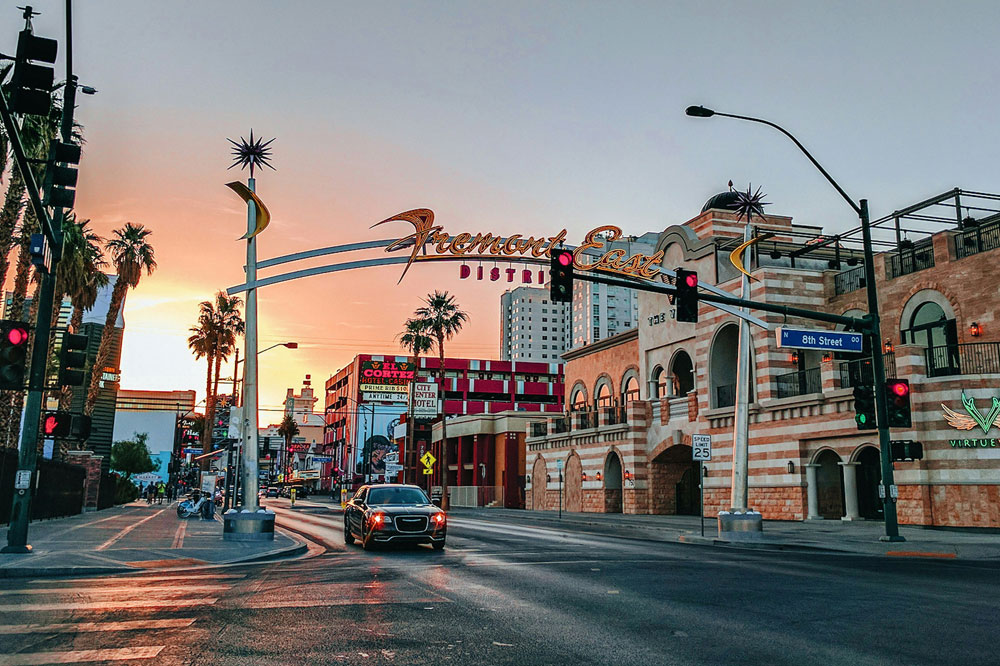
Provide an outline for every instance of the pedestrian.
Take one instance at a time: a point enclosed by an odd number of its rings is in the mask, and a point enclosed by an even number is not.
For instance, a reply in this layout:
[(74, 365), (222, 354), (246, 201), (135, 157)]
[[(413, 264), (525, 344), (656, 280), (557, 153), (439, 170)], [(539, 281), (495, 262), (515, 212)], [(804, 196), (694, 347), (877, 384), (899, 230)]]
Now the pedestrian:
[(148, 505), (152, 503), (155, 493), (155, 484), (151, 481), (146, 488), (146, 501)]
[(162, 504), (166, 493), (166, 486), (162, 481), (157, 484), (156, 488), (157, 498), (157, 504)]
[(173, 484), (168, 484), (166, 490), (168, 504), (173, 502), (175, 490)]

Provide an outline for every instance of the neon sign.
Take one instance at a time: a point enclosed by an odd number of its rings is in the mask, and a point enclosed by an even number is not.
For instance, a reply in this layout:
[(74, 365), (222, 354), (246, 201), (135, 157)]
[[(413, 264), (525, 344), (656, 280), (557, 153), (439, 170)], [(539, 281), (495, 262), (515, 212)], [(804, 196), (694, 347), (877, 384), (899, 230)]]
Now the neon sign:
[[(491, 233), (463, 233), (453, 236), (444, 231), (443, 226), (434, 224), (434, 213), (429, 209), (416, 209), (400, 213), (375, 224), (372, 228), (393, 221), (405, 221), (413, 225), (414, 232), (386, 246), (386, 253), (412, 246), (411, 254), (400, 278), (400, 282), (413, 262), (451, 260), (511, 260), (541, 263), (550, 256), (552, 248), (562, 245), (568, 235), (565, 229), (550, 237), (523, 236), (517, 233), (505, 238)], [(591, 230), (585, 236), (584, 242), (574, 250), (574, 268), (581, 271), (603, 271), (647, 280), (662, 279), (660, 266), (665, 253), (661, 250), (652, 255), (638, 253), (630, 255), (623, 249), (604, 250), (608, 245), (622, 237), (621, 228), (605, 225)], [(597, 254), (597, 260), (589, 263), (584, 259)], [(514, 273), (510, 273), (507, 281), (513, 281)]]
[(987, 435), (992, 426), (1000, 427), (1000, 399), (993, 396), (991, 410), (984, 416), (975, 405), (975, 399), (966, 397), (963, 390), (962, 395), (962, 403), (969, 416), (958, 413), (941, 404), (945, 419), (951, 426), (959, 430), (972, 430), (977, 424), (983, 431)]

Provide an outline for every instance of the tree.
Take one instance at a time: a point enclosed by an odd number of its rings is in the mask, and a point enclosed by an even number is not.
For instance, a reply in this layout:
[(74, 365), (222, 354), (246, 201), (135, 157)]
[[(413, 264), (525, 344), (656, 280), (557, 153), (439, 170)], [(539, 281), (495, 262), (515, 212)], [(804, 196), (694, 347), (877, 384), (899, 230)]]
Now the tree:
[[(410, 318), (405, 322), (403, 330), (398, 337), (402, 348), (414, 356), (415, 373), (419, 363), (420, 356), (430, 351), (433, 344), (433, 339), (426, 334), (422, 320)], [(416, 449), (414, 440), (412, 408), (407, 419), (407, 435), (405, 444), (406, 450), (404, 472), (404, 479), (411, 483), (416, 481)], [(412, 400), (409, 405), (412, 407)]]
[[(237, 338), (245, 333), (245, 323), (239, 311), (243, 301), (237, 296), (229, 297), (222, 291), (218, 291), (215, 297), (214, 312), (215, 345), (214, 356), (215, 366), (212, 392), (213, 398), (217, 399), (220, 376), (221, 366), (235, 351)], [(213, 401), (212, 410), (213, 423), (216, 404)]]
[[(210, 445), (211, 439), (211, 428), (212, 418), (210, 414), (210, 406), (215, 403), (212, 393), (212, 374), (215, 350), (215, 339), (216, 335), (212, 319), (203, 313), (199, 316), (198, 326), (189, 328), (192, 334), (188, 339), (188, 345), (195, 355), (196, 360), (204, 357), (207, 361), (206, 382), (205, 415), (201, 422), (201, 435), (203, 447), (206, 442)], [(201, 307), (212, 306), (210, 302), (206, 301), (201, 303)]]
[(297, 424), (291, 415), (286, 414), (283, 418), (276, 432), (285, 439), (285, 444), (284, 454), (282, 462), (284, 470), (283, 479), (287, 484), (290, 473), (290, 466), (288, 463), (289, 454), (291, 453), (291, 447), (293, 438), (298, 435), (300, 431)]
[(137, 286), (144, 270), (148, 276), (154, 271), (157, 265), (154, 256), (154, 249), (147, 239), (152, 232), (141, 225), (127, 223), (123, 228), (113, 230), (114, 238), (107, 241), (105, 248), (111, 256), (117, 275), (96, 359), (94, 364), (85, 406), (85, 413), (91, 416), (98, 397), (102, 372), (109, 359), (114, 338), (116, 320), (128, 289)]
[[(415, 310), (415, 316), (421, 323), (424, 329), (435, 341), (439, 356), (439, 365), (438, 372), (443, 397), (445, 390), (444, 378), (445, 368), (445, 342), (457, 334), (468, 319), (468, 314), (460, 309), (452, 296), (445, 292), (435, 291), (424, 298), (424, 305)], [(442, 481), (442, 508), (447, 509), (449, 505), (448, 492), (448, 477), (446, 414), (443, 406), (445, 402), (442, 398), (442, 445), (441, 449)]]
[(130, 479), (132, 475), (158, 471), (161, 461), (152, 459), (147, 445), (148, 433), (134, 433), (134, 439), (118, 441), (113, 444), (111, 452), (111, 468), (125, 475), (125, 479)]

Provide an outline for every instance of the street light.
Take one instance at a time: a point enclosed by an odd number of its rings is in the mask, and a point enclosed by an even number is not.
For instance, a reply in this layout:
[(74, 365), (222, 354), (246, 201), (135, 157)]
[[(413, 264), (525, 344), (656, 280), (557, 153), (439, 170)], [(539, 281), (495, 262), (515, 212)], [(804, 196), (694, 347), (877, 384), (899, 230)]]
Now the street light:
[(763, 124), (776, 129), (790, 139), (823, 175), (859, 216), (864, 250), (865, 278), (869, 313), (863, 318), (867, 320), (867, 334), (871, 342), (872, 362), (882, 473), (882, 484), (885, 489), (883, 501), (886, 534), (879, 540), (894, 542), (906, 541), (899, 534), (895, 503), (890, 490), (894, 485), (885, 383), (885, 371), (883, 355), (879, 353), (879, 343), (882, 339), (881, 333), (877, 292), (876, 288), (867, 199), (861, 199), (857, 204), (792, 134), (775, 123), (763, 119), (719, 112), (702, 106), (688, 106), (685, 112), (688, 116), (702, 118), (721, 116)]

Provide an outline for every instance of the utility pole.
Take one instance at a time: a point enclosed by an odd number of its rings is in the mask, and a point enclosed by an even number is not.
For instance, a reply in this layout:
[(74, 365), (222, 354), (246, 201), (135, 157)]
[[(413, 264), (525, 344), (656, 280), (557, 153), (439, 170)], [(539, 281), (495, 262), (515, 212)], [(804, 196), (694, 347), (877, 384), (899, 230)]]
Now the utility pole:
[[(49, 218), (40, 198), (17, 132), (5, 100), (1, 100), (4, 122), (19, 170), (20, 169), (41, 227), (51, 245), (52, 262), (49, 271), (42, 273), (35, 331), (31, 355), (28, 388), (18, 460), (18, 477), (24, 475), (31, 480), (28, 488), (15, 488), (7, 538), (8, 544), (0, 552), (9, 553), (30, 553), (33, 549), (27, 542), (31, 502), (31, 486), (36, 479), (37, 447), (47, 366), (51, 321), (55, 287), (55, 272), (62, 253), (62, 230), (63, 208), (53, 209), (53, 217)], [(61, 126), (62, 143), (71, 143), (77, 81), (72, 72), (72, 25), (71, 0), (66, 0), (66, 75)], [(32, 8), (24, 7), (25, 29), (31, 31)]]

